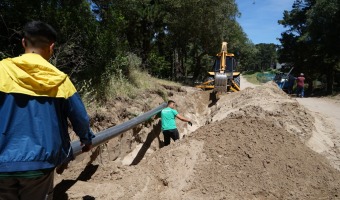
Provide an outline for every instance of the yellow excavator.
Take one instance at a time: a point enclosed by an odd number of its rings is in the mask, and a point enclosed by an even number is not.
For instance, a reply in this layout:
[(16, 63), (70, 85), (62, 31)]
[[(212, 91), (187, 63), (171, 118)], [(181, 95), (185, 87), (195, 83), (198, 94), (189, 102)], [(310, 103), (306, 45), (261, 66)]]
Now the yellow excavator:
[(214, 92), (228, 92), (232, 91), (235, 92), (240, 90), (240, 72), (235, 72), (236, 64), (233, 53), (228, 53), (227, 48), (227, 42), (223, 42), (222, 44), (221, 51), (216, 56), (216, 58), (213, 66), (213, 70), (212, 72), (208, 72), (208, 76), (206, 81), (199, 85), (197, 85), (194, 87), (205, 89), (203, 90), (209, 89), (213, 89)]

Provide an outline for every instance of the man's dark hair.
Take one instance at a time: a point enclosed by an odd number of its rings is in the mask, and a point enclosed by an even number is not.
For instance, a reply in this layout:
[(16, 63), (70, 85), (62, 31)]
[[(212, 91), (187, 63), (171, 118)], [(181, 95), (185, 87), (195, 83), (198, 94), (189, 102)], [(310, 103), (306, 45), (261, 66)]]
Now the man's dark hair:
[(23, 37), (25, 40), (27, 46), (40, 47), (45, 47), (51, 44), (56, 41), (57, 37), (57, 34), (54, 28), (48, 24), (40, 21), (31, 21), (26, 24), (23, 29)]
[(169, 100), (168, 103), (169, 106), (171, 103), (175, 103), (175, 101), (171, 100)]

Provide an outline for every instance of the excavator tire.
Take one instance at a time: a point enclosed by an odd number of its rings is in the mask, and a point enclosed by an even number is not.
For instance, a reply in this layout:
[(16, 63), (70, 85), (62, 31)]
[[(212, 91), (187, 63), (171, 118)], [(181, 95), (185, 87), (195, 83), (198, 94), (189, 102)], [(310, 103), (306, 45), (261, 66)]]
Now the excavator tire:
[(238, 86), (239, 88), (240, 86), (240, 75), (236, 76), (233, 77), (234, 81)]

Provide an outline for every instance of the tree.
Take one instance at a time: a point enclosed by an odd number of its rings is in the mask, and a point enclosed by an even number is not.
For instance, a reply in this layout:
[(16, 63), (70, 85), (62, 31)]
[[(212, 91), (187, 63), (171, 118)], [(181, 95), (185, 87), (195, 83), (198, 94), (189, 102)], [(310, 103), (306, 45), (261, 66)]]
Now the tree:
[(305, 34), (313, 41), (315, 45), (316, 56), (323, 61), (323, 65), (327, 76), (327, 90), (330, 95), (333, 91), (334, 75), (334, 70), (340, 70), (340, 0), (318, 0), (315, 4), (307, 13), (308, 34)]
[(329, 94), (333, 92), (334, 71), (339, 65), (339, 16), (339, 1), (337, 0), (328, 1), (322, 0), (317, 1), (315, 0), (295, 0), (292, 11), (285, 11), (283, 20), (280, 20), (279, 23), (290, 29), (283, 33), (281, 38), (282, 48), (280, 48), (280, 61), (290, 63), (295, 66), (297, 70), (306, 72), (312, 79), (316, 78), (322, 74), (326, 74), (328, 83), (327, 86), (327, 91)]
[(88, 0), (48, 0), (44, 1), (38, 0), (33, 0), (28, 2), (4, 0), (0, 2), (1, 13), (0, 46), (0, 52), (2, 52), (3, 57), (16, 56), (22, 53), (21, 40), (21, 29), (25, 23), (31, 20), (40, 20), (49, 23), (55, 28), (58, 33), (57, 45), (56, 46), (54, 56), (51, 60), (57, 67), (69, 75), (75, 82), (92, 79), (94, 83), (101, 84), (101, 78), (116, 55), (117, 43), (116, 25), (118, 20), (114, 21), (115, 17), (111, 17), (109, 22), (101, 23), (95, 14), (91, 9), (92, 7)]
[(256, 54), (257, 59), (255, 60), (258, 60), (260, 65), (259, 66), (261, 70), (266, 70), (270, 68), (277, 63), (277, 53), (276, 51), (277, 47), (278, 46), (272, 43), (270, 44), (259, 43), (261, 44), (257, 44), (254, 46), (258, 49), (257, 56)]
[(188, 57), (192, 58), (192, 69), (194, 78), (197, 78), (202, 72), (206, 74), (206, 70), (205, 66), (209, 63), (202, 63), (205, 59), (206, 54), (212, 56), (219, 52), (222, 41), (227, 41), (229, 44), (230, 50), (233, 49), (233, 41), (231, 41), (233, 31), (238, 31), (235, 27), (236, 20), (235, 19), (238, 13), (237, 7), (234, 1), (230, 0), (226, 1), (218, 0), (209, 1), (197, 0), (190, 0), (188, 1), (171, 1), (173, 6), (171, 9), (171, 13), (166, 20), (168, 34), (172, 43), (171, 49), (175, 52), (179, 52), (179, 58), (182, 59)]
[(1, 23), (0, 36), (0, 57), (17, 56), (22, 52), (20, 30), (27, 21), (37, 19), (44, 21), (52, 25), (58, 32), (58, 41), (52, 61), (59, 68), (71, 76), (75, 83), (84, 80), (92, 80), (93, 86), (105, 86), (106, 81), (114, 74), (120, 72), (127, 76), (129, 72), (126, 66), (123, 62), (124, 58), (132, 53), (140, 57), (142, 61), (141, 68), (148, 71), (155, 76), (175, 79), (185, 77), (190, 74), (197, 78), (210, 69), (215, 54), (220, 51), (221, 43), (227, 40), (229, 52), (235, 53), (236, 57), (240, 56), (240, 61), (246, 63), (253, 53), (253, 46), (235, 19), (239, 14), (234, 0), (214, 0), (210, 1), (198, 0), (181, 1), (177, 0), (124, 0), (120, 1), (108, 0), (34, 0), (27, 2), (23, 2), (4, 0), (0, 2)]

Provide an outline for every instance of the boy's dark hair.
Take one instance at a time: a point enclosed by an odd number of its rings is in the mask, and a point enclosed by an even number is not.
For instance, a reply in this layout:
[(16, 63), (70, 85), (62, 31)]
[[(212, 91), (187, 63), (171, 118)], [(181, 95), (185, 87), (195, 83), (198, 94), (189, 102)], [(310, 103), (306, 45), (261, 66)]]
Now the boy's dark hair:
[(40, 21), (31, 21), (26, 24), (23, 29), (23, 39), (24, 37), (26, 43), (25, 44), (26, 46), (41, 47), (45, 47), (55, 42), (57, 38), (57, 34), (54, 28), (48, 24)]
[(175, 103), (175, 101), (171, 100), (169, 100), (168, 103), (169, 106), (171, 103)]

